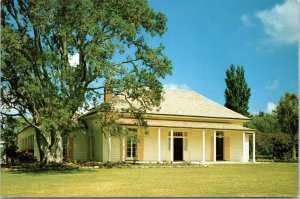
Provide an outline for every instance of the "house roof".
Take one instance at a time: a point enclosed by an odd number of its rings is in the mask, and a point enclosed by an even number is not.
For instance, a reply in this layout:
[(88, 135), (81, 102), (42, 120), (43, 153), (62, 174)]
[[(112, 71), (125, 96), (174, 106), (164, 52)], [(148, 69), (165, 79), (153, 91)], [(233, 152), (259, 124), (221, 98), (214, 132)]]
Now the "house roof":
[[(226, 118), (241, 119), (246, 120), (250, 118), (244, 116), (225, 107), (191, 90), (176, 90), (164, 89), (163, 100), (161, 103), (159, 111), (154, 108), (152, 111), (147, 111), (148, 114), (176, 115), (183, 116), (209, 117), (216, 118)], [(124, 98), (120, 96), (115, 96), (113, 100), (117, 109), (126, 108), (128, 105)]]

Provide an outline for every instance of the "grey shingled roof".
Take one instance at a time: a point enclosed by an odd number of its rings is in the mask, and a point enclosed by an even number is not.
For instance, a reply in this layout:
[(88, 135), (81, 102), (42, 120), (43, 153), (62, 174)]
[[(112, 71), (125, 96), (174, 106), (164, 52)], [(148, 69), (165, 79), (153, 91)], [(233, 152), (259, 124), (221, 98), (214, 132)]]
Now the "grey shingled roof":
[[(175, 115), (188, 116), (223, 118), (228, 118), (243, 119), (247, 120), (248, 118), (221, 105), (191, 90), (176, 90), (164, 89), (164, 99), (161, 103), (160, 110), (153, 109), (152, 111), (148, 111), (147, 113), (152, 114)], [(125, 101), (118, 97), (119, 99), (112, 100), (116, 102), (116, 108), (124, 108), (127, 106)]]

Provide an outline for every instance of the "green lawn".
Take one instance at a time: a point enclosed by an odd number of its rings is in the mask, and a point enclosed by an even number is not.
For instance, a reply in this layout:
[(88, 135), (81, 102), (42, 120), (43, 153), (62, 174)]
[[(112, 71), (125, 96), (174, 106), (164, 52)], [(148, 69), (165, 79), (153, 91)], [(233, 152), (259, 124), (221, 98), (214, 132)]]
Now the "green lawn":
[(261, 164), (228, 165), (212, 165), (207, 168), (138, 168), (132, 169), (128, 168), (118, 169), (97, 169), (63, 172), (52, 171), (33, 173), (18, 173), (1, 170), (1, 196), (6, 197), (53, 197), (57, 196), (64, 197), (72, 196), (85, 197), (164, 197), (251, 197), (294, 197), (298, 196), (298, 164), (294, 163), (277, 163)]

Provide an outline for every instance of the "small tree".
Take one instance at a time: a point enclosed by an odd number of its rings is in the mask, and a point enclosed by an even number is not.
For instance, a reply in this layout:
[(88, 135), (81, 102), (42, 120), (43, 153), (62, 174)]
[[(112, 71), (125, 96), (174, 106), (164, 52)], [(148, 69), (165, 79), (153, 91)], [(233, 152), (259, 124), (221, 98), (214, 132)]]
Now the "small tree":
[(228, 70), (226, 72), (226, 76), (225, 80), (227, 87), (225, 91), (225, 107), (226, 107), (243, 115), (248, 116), (249, 116), (248, 109), (248, 105), (250, 97), (251, 96), (250, 89), (247, 84), (244, 75), (245, 72), (243, 66), (237, 66), (237, 68), (232, 64)]
[(291, 136), (292, 158), (294, 160), (296, 160), (296, 143), (298, 131), (298, 97), (296, 94), (290, 93), (287, 92), (281, 99), (276, 109), (277, 115), (282, 131), (287, 133)]

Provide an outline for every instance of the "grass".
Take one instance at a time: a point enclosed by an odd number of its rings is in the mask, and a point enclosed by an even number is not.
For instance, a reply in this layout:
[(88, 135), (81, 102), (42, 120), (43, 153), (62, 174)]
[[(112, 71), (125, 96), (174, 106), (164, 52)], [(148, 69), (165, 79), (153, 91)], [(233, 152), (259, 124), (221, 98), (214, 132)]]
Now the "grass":
[(264, 164), (218, 165), (212, 165), (206, 168), (138, 168), (132, 169), (128, 168), (118, 169), (96, 169), (73, 171), (50, 171), (33, 173), (31, 172), (13, 172), (1, 169), (1, 196), (6, 197), (111, 197), (298, 197), (298, 163), (266, 163)]

